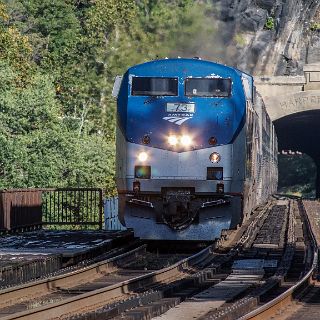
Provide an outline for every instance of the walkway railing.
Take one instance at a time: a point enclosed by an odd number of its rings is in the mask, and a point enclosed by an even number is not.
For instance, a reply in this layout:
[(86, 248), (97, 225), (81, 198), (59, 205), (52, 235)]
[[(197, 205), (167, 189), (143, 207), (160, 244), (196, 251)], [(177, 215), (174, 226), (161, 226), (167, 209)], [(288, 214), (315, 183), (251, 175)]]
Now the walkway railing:
[(118, 197), (109, 198), (104, 200), (104, 194), (102, 189), (96, 188), (66, 188), (64, 189), (18, 189), (0, 190), (0, 231), (34, 230), (43, 227), (57, 229), (94, 229), (119, 230), (125, 230), (126, 228), (122, 226), (118, 218)]
[(63, 227), (71, 226), (76, 229), (103, 229), (103, 193), (102, 189), (96, 188), (67, 188), (65, 189), (43, 189), (42, 202), (43, 224), (48, 226)]
[(16, 189), (0, 190), (0, 231), (32, 230), (46, 226), (50, 228), (69, 229), (103, 229), (103, 193), (102, 189), (94, 188), (69, 188), (67, 189)]

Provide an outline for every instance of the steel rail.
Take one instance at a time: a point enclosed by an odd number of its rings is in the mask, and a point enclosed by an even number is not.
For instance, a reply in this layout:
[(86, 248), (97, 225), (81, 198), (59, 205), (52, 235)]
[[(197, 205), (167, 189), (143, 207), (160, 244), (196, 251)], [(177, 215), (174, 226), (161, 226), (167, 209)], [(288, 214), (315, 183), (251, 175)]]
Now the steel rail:
[(247, 320), (251, 319), (258, 320), (263, 320), (270, 316), (274, 315), (276, 311), (285, 306), (293, 300), (293, 295), (300, 289), (308, 285), (312, 280), (313, 274), (317, 267), (318, 263), (318, 249), (316, 240), (312, 230), (310, 221), (308, 216), (305, 211), (303, 203), (301, 202), (303, 213), (308, 231), (310, 237), (313, 250), (313, 259), (312, 264), (309, 270), (305, 276), (299, 281), (294, 285), (280, 295), (274, 299), (265, 304), (242, 317), (238, 318), (238, 320)]
[[(157, 283), (164, 283), (176, 278), (177, 276), (182, 274), (204, 261), (212, 254), (215, 248), (215, 244), (213, 244), (199, 252), (176, 263), (168, 267), (139, 276), (102, 288), (89, 292), (77, 295), (76, 297), (68, 298), (62, 301), (25, 311), (20, 312), (0, 318), (3, 320), (11, 320), (15, 319), (24, 320), (44, 320), (64, 317), (101, 307), (125, 294), (133, 293), (137, 290), (142, 289), (149, 285)], [(46, 285), (45, 281), (42, 285)]]
[(108, 259), (93, 264), (82, 269), (69, 272), (68, 273), (32, 282), (2, 290), (0, 292), (0, 309), (27, 298), (30, 300), (33, 296), (38, 296), (54, 292), (63, 286), (65, 288), (69, 286), (74, 286), (75, 282), (80, 282), (86, 281), (91, 276), (101, 273), (110, 273), (117, 269), (117, 263), (123, 263), (145, 253), (147, 245), (142, 245), (137, 248)]

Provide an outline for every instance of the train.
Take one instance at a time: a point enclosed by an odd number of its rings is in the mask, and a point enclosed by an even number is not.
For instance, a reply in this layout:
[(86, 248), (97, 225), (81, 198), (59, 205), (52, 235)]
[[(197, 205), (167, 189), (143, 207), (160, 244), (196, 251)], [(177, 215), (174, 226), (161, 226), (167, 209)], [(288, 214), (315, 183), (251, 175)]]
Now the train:
[(135, 237), (152, 240), (212, 241), (221, 237), (222, 230), (235, 229), (248, 219), (253, 209), (265, 202), (270, 195), (277, 191), (277, 139), (274, 127), (268, 115), (262, 98), (256, 90), (252, 76), (235, 68), (218, 63), (197, 58), (169, 58), (150, 61), (130, 67), (123, 76), (117, 76), (112, 93), (117, 99), (116, 160), (116, 180), (119, 203), (119, 219), (123, 225), (134, 230)]

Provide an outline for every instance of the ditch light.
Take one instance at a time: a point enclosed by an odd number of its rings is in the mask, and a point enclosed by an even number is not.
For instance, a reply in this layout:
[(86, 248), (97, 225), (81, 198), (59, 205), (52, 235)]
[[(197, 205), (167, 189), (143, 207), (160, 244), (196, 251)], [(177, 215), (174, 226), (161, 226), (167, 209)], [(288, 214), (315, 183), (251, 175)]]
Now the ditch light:
[(135, 166), (135, 170), (134, 175), (135, 173), (135, 178), (140, 179), (150, 179), (151, 177), (151, 166)]

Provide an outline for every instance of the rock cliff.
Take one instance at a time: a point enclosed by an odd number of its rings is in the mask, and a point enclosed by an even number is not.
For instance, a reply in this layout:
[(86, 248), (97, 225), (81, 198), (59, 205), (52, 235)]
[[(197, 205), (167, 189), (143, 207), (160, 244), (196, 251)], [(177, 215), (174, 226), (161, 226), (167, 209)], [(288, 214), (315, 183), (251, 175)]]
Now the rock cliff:
[(216, 16), (218, 23), (218, 32), (223, 51), (218, 54), (219, 60), (237, 67), (252, 74), (259, 75), (301, 75), (304, 63), (311, 63), (320, 62), (320, 0), (213, 0), (217, 7)]

